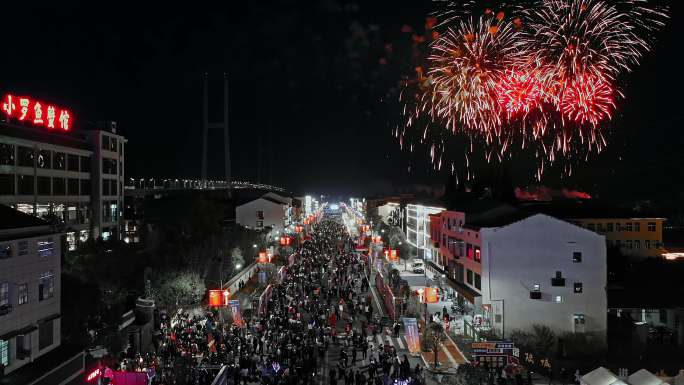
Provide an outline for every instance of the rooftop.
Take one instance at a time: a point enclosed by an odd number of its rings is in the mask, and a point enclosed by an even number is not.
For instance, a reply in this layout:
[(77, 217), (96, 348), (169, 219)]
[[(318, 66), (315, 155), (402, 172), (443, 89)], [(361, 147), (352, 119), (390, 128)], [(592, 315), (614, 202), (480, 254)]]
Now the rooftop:
[(3, 218), (0, 222), (0, 230), (7, 230), (27, 228), (43, 226), (47, 226), (50, 224), (43, 220), (16, 210), (8, 206), (0, 205), (0, 218)]

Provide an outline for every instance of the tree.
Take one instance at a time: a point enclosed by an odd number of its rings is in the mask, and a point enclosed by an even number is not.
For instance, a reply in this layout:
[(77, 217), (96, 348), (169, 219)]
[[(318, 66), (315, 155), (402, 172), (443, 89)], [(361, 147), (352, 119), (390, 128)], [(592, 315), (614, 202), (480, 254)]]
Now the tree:
[(424, 330), (423, 339), (426, 349), (431, 350), (434, 354), (434, 366), (438, 368), (438, 353), (444, 339), (444, 328), (441, 323), (434, 322), (430, 322)]
[(552, 329), (546, 325), (538, 324), (533, 324), (532, 326), (534, 346), (535, 349), (538, 353), (548, 357), (551, 352), (556, 340), (556, 336)]
[(198, 303), (203, 297), (206, 291), (206, 288), (203, 280), (198, 273), (189, 271), (167, 271), (157, 276), (153, 283), (152, 293), (155, 300), (159, 306), (171, 311), (175, 311), (179, 306)]
[(387, 235), (389, 246), (393, 249), (397, 249), (399, 253), (399, 257), (404, 261), (405, 267), (407, 262), (410, 258), (411, 250), (410, 245), (407, 240), (405, 234), (400, 227), (394, 226), (389, 226)]

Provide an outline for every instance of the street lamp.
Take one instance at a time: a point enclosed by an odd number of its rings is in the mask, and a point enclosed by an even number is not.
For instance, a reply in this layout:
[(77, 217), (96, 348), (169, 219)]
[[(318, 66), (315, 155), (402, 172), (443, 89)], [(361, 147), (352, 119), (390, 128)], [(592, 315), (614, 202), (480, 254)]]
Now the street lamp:
[(258, 247), (257, 244), (253, 244), (252, 246), (253, 248), (257, 248)]

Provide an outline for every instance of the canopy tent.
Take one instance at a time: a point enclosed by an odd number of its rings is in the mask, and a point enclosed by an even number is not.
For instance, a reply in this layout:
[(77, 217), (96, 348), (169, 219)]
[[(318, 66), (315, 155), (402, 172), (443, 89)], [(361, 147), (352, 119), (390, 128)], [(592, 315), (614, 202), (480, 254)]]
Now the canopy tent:
[(599, 367), (581, 377), (581, 385), (627, 385), (622, 381), (609, 370), (603, 367)]
[(645, 369), (642, 369), (634, 373), (629, 376), (628, 379), (629, 384), (634, 385), (668, 385), (656, 376)]

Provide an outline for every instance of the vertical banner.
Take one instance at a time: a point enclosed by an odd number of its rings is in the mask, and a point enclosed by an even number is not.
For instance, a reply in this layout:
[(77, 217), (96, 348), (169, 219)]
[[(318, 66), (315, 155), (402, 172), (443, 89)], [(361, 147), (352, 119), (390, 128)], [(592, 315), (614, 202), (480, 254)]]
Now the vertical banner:
[(243, 326), (243, 320), (241, 314), (240, 308), (240, 304), (238, 300), (230, 300), (229, 303), (231, 310), (233, 320), (233, 324), (237, 326)]
[(259, 307), (259, 314), (261, 315), (265, 315), (267, 310), (268, 302), (270, 300), (272, 289), (271, 285), (269, 285), (260, 296)]
[(296, 258), (296, 254), (294, 253), (290, 255), (288, 259), (288, 265), (291, 267), (295, 262)]
[(285, 281), (287, 274), (287, 268), (284, 266), (282, 266), (279, 270), (278, 275), (279, 279), (279, 283), (283, 283)]
[(420, 354), (421, 349), (418, 330), (418, 326), (416, 318), (403, 318), (403, 320), (406, 335), (405, 336), (408, 345), (407, 348), (412, 355)]
[(258, 282), (261, 284), (266, 284), (267, 280), (267, 272), (264, 271), (260, 271), (258, 274)]

